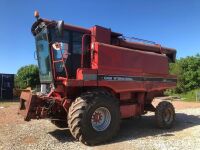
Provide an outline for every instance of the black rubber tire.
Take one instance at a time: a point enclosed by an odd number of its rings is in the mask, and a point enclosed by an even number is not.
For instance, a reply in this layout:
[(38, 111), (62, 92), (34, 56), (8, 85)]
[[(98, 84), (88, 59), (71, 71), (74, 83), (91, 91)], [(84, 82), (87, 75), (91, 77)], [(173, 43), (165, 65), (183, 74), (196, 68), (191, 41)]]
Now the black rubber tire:
[[(68, 115), (68, 123), (70, 131), (74, 138), (87, 145), (96, 145), (104, 142), (109, 140), (116, 134), (119, 129), (120, 125), (120, 112), (119, 107), (118, 100), (113, 97), (108, 93), (103, 91), (92, 91), (83, 94), (74, 101), (70, 107)], [(91, 120), (92, 115), (95, 110), (100, 107), (104, 107), (108, 109), (111, 115), (111, 120), (109, 126), (103, 131), (97, 131), (92, 127)]]
[(66, 122), (64, 121), (55, 120), (51, 120), (51, 123), (55, 125), (56, 127), (61, 128), (67, 128), (68, 127), (67, 120)]
[[(156, 123), (157, 127), (164, 129), (168, 129), (172, 127), (174, 123), (175, 119), (175, 110), (173, 106), (170, 102), (164, 101), (160, 102), (157, 106), (155, 111), (155, 115)], [(165, 114), (166, 112), (164, 111), (167, 111), (169, 116), (168, 116), (167, 120), (165, 120), (166, 114)]]

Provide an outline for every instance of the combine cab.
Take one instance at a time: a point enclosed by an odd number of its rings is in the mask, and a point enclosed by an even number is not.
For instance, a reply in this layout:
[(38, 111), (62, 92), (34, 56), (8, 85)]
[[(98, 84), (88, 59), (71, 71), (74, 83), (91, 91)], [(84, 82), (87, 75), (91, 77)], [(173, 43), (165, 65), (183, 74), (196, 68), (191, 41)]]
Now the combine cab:
[(59, 127), (68, 127), (75, 139), (79, 140), (85, 144), (92, 145), (100, 143), (109, 140), (116, 134), (120, 127), (120, 119), (143, 115), (149, 111), (155, 112), (156, 124), (161, 128), (169, 128), (173, 125), (175, 114), (174, 108), (171, 103), (165, 101), (158, 104), (156, 108), (151, 104), (154, 97), (163, 96), (164, 90), (176, 87), (176, 77), (169, 74), (169, 62), (175, 62), (176, 50), (174, 49), (163, 47), (159, 44), (143, 42), (131, 42), (124, 38), (122, 34), (114, 32), (110, 29), (99, 26), (95, 26), (89, 29), (79, 27), (66, 24), (62, 21), (51, 21), (40, 18), (37, 11), (35, 14), (37, 20), (33, 25), (31, 30), (36, 42), (36, 52), (38, 61), (40, 80), (42, 87), (42, 92), (39, 94), (35, 94), (29, 90), (23, 91), (20, 98), (20, 113), (24, 115), (24, 120), (29, 121), (32, 119), (42, 119), (46, 118), (50, 119), (52, 123)]

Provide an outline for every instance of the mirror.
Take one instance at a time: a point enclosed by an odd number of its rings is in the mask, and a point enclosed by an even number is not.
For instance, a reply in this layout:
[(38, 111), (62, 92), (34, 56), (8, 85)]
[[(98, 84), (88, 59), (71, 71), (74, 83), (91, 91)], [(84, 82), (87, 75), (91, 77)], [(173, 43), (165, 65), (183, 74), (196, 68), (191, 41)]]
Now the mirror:
[(62, 20), (57, 22), (57, 27), (59, 36), (62, 36), (63, 34), (64, 21)]

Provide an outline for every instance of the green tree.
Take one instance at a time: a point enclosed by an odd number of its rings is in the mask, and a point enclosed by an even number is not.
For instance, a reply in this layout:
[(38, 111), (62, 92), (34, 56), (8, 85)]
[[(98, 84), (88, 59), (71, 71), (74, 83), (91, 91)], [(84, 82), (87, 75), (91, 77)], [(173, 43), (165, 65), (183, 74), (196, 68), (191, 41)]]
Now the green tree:
[(18, 88), (23, 89), (28, 87), (35, 88), (36, 86), (36, 85), (40, 84), (39, 75), (39, 71), (37, 66), (35, 65), (26, 65), (28, 66), (24, 66), (19, 69), (16, 76), (15, 77), (15, 84)]
[(178, 82), (177, 84), (177, 88), (174, 90), (178, 93), (182, 93), (185, 92), (198, 88), (200, 88), (200, 55), (198, 54), (194, 56), (189, 56), (185, 58), (182, 58), (176, 61), (176, 63), (172, 64), (170, 64), (170, 72), (173, 74), (177, 75)]

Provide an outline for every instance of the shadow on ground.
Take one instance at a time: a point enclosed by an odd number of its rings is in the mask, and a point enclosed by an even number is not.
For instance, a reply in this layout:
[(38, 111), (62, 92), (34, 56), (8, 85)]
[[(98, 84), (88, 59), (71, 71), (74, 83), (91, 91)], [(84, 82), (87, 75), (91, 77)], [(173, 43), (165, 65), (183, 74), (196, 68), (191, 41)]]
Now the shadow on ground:
[[(105, 143), (105, 144), (114, 143), (136, 139), (149, 136), (174, 136), (174, 133), (172, 132), (179, 131), (195, 126), (200, 125), (200, 114), (199, 116), (189, 115), (181, 113), (177, 113), (176, 116), (176, 120), (174, 124), (173, 128), (169, 129), (160, 129), (156, 128), (155, 123), (154, 115), (148, 116), (143, 116), (141, 119), (135, 118), (123, 120), (121, 123), (121, 128), (117, 136), (113, 138), (110, 142)], [(73, 137), (71, 135), (69, 130), (67, 129), (64, 130), (58, 129), (50, 133), (51, 135), (61, 142), (65, 142), (74, 141)]]
[(72, 136), (69, 130), (70, 129), (59, 129), (59, 128), (51, 132), (48, 133), (55, 138), (60, 142), (62, 142), (62, 143), (75, 141), (75, 140)]
[(134, 139), (141, 138), (149, 136), (174, 136), (174, 132), (179, 131), (195, 126), (200, 125), (200, 116), (189, 115), (181, 113), (177, 113), (176, 116), (176, 120), (173, 127), (170, 129), (158, 129), (155, 124), (155, 120), (154, 115), (150, 116), (144, 116), (140, 119), (134, 119), (124, 120), (121, 125), (121, 128), (117, 137), (112, 140), (111, 143), (120, 142)]

